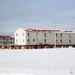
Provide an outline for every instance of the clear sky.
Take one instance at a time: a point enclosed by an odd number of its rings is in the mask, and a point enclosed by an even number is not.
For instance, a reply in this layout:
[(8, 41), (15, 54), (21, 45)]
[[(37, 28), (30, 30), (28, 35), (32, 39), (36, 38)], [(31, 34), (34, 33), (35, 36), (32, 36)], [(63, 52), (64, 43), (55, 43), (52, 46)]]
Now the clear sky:
[(26, 28), (45, 29), (54, 29), (55, 24), (56, 22), (56, 29), (69, 30), (75, 30), (75, 0), (0, 0), (0, 35), (3, 34), (14, 34), (15, 30), (21, 27), (21, 28), (25, 28), (28, 29)]

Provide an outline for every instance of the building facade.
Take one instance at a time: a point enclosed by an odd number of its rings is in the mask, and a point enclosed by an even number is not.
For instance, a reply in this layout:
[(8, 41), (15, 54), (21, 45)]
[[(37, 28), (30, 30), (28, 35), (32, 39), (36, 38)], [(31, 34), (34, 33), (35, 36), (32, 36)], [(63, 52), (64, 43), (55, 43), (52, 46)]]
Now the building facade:
[(14, 37), (8, 36), (6, 36), (0, 35), (0, 48), (4, 48), (8, 46), (14, 46)]
[(15, 34), (15, 45), (22, 47), (33, 48), (38, 48), (42, 47), (40, 48), (49, 47), (51, 48), (56, 47), (69, 47), (70, 46), (75, 47), (75, 32), (71, 31), (67, 31), (53, 30), (43, 30), (29, 29), (24, 29), (20, 28), (16, 30), (14, 34)]

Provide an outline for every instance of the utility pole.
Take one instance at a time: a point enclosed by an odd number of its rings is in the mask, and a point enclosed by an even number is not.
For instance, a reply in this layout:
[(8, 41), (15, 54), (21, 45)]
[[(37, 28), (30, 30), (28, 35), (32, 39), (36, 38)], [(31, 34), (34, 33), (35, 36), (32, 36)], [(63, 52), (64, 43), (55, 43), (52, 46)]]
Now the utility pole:
[(54, 23), (54, 28), (55, 30), (54, 35), (55, 47), (56, 49), (56, 23)]

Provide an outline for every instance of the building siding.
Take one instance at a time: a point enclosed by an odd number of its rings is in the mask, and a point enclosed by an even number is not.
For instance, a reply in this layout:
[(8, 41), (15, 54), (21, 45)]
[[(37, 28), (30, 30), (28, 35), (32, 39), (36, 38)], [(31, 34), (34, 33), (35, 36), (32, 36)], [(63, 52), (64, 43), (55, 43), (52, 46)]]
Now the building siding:
[(15, 44), (20, 45), (42, 45), (40, 44), (45, 45), (47, 44), (51, 46), (52, 45), (53, 47), (56, 43), (57, 47), (59, 45), (63, 46), (66, 45), (64, 46), (70, 45), (68, 46), (73, 45), (75, 45), (75, 32), (68, 32), (60, 31), (56, 30), (58, 31), (55, 31), (51, 30), (53, 31), (49, 30), (36, 30), (32, 29), (28, 30), (25, 30), (21, 28), (20, 27), (17, 31), (16, 29), (15, 36)]

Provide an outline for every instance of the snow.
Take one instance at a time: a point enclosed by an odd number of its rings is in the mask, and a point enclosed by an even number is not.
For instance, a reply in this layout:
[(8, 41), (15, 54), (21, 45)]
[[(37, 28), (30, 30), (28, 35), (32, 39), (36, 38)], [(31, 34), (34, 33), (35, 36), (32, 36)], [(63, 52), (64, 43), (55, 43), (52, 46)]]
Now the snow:
[(0, 73), (0, 75), (33, 75), (35, 74), (30, 74), (18, 73)]
[(0, 50), (0, 75), (75, 75), (75, 48), (59, 48), (55, 49), (30, 49), (26, 50), (26, 49), (16, 50), (12, 49), (14, 50), (5, 50), (7, 49), (3, 50)]

